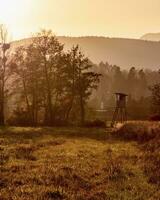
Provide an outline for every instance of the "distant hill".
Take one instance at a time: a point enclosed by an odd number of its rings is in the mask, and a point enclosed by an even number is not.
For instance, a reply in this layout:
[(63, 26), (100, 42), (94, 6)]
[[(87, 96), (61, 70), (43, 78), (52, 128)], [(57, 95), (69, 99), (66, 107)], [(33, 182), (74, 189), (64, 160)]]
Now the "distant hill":
[(143, 40), (152, 41), (160, 41), (160, 33), (149, 33), (144, 35), (140, 38)]
[[(65, 48), (66, 50), (70, 49), (73, 45), (79, 44), (81, 48), (84, 52), (94, 63), (98, 63), (102, 61), (106, 63), (106, 61), (111, 64), (115, 64), (120, 66), (124, 69), (129, 69), (129, 68), (134, 66), (139, 68), (143, 68), (158, 69), (160, 66), (160, 42), (146, 41), (142, 40), (130, 39), (115, 38), (97, 37), (58, 37), (59, 41), (64, 44), (65, 44)], [(12, 47), (14, 48), (20, 45), (26, 45), (32, 42), (32, 38), (29, 39), (25, 39), (20, 41), (16, 41), (12, 43)]]

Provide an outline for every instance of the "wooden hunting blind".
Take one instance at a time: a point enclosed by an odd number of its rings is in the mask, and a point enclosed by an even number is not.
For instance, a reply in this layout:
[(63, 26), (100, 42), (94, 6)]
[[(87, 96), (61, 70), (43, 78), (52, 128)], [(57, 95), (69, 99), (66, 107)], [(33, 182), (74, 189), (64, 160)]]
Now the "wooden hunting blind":
[(116, 107), (114, 112), (112, 121), (111, 126), (113, 127), (117, 121), (118, 122), (124, 123), (127, 119), (127, 111), (126, 107), (127, 97), (129, 95), (122, 93), (115, 93), (116, 97)]

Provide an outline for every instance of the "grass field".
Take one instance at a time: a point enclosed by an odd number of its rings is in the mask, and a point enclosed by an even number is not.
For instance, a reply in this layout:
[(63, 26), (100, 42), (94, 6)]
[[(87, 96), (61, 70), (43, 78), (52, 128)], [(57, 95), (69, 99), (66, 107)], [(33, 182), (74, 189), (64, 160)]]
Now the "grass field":
[[(112, 133), (104, 129), (62, 128), (19, 128), (9, 127), (0, 129), (0, 200), (49, 200), (53, 199), (58, 200), (62, 199), (71, 200), (156, 200), (160, 199), (160, 187), (158, 174), (156, 174), (156, 180), (152, 180), (156, 170), (160, 167), (159, 162), (155, 163), (150, 154), (160, 156), (160, 151), (154, 151), (153, 147), (158, 144), (154, 137), (142, 142), (138, 137), (129, 137), (122, 133), (134, 134), (133, 127), (137, 127), (134, 123), (123, 127), (117, 132)], [(148, 143), (152, 148), (152, 152), (148, 147)], [(137, 125), (143, 127), (143, 123)], [(134, 129), (136, 132), (141, 130)], [(147, 123), (145, 126), (150, 127)]]

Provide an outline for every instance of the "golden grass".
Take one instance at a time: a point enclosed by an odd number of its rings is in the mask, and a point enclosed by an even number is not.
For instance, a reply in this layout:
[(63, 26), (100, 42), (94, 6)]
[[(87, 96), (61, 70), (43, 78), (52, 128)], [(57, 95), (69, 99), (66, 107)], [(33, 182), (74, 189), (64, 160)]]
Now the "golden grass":
[(145, 157), (144, 151), (136, 141), (127, 141), (122, 139), (116, 138), (114, 134), (110, 133), (105, 129), (62, 128), (23, 128), (9, 127), (0, 129), (0, 199), (7, 200), (13, 199), (16, 200), (47, 200), (51, 199), (86, 200), (115, 200), (119, 199), (134, 200), (145, 200), (150, 199), (157, 200), (159, 196), (160, 192), (158, 185), (151, 183), (144, 169)]
[(144, 154), (144, 170), (146, 174), (149, 178), (149, 182), (156, 184), (158, 184), (160, 188), (160, 123), (158, 122), (130, 122), (128, 123), (127, 123), (117, 131), (115, 132), (115, 136), (122, 139), (123, 140), (133, 141), (137, 141), (138, 142), (141, 149), (143, 150)]

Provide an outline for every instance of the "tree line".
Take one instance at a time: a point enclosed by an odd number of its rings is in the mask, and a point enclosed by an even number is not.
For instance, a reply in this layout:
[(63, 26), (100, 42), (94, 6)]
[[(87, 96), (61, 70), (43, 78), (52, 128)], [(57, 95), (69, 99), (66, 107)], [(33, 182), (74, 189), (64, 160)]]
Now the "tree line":
[[(126, 70), (116, 65), (111, 65), (107, 62), (102, 62), (97, 65), (94, 65), (94, 71), (103, 75), (100, 78), (100, 83), (98, 89), (90, 102), (90, 106), (93, 108), (100, 109), (101, 103), (102, 101), (105, 109), (110, 109), (114, 110), (115, 100), (114, 93), (119, 92), (126, 93), (128, 96), (127, 102), (128, 112), (129, 119), (138, 119), (140, 120), (149, 119), (149, 117), (160, 110), (160, 101), (158, 95), (160, 92), (160, 74), (158, 70), (144, 69), (132, 67)], [(111, 116), (108, 116), (108, 118), (112, 118), (112, 112), (109, 112)], [(159, 109), (156, 108), (159, 107)]]
[[(85, 113), (87, 102), (94, 89), (97, 89), (100, 78), (100, 74), (93, 71), (93, 65), (80, 49), (79, 46), (75, 46), (70, 50), (66, 52), (64, 50), (64, 45), (60, 43), (51, 31), (42, 30), (33, 39), (32, 43), (27, 46), (20, 46), (13, 52), (9, 52), (9, 55), (4, 55), (3, 48), (1, 57), (2, 59), (7, 58), (5, 62), (1, 62), (1, 80), (0, 84), (1, 88), (0, 97), (0, 106), (4, 108), (0, 112), (0, 116), (4, 119), (0, 121), (1, 125), (5, 124), (4, 106), (7, 107), (7, 103), (8, 101), (8, 109), (13, 111), (7, 122), (16, 125), (31, 125), (35, 126), (40, 124), (49, 126), (56, 125), (66, 124), (74, 122), (83, 125), (85, 121)], [(4, 27), (1, 27), (1, 41), (4, 34)]]
[(13, 51), (9, 50), (10, 44), (7, 43), (7, 31), (4, 26), (0, 26), (0, 37), (1, 41), (0, 56), (0, 125), (7, 123), (13, 125), (23, 125), (30, 126), (45, 125), (52, 126), (57, 125), (78, 124), (85, 125), (86, 115), (86, 109), (88, 113), (88, 108), (99, 109), (103, 102), (104, 108), (112, 107), (114, 111), (115, 104), (114, 93), (119, 92), (125, 93), (129, 95), (128, 102), (128, 112), (130, 115), (130, 119), (147, 119), (153, 113), (160, 113), (160, 75), (158, 71), (139, 69), (132, 67), (128, 70), (122, 70), (121, 67), (102, 62), (98, 65), (93, 64), (82, 52), (78, 46), (73, 46), (68, 52), (64, 51), (64, 45), (59, 42), (54, 34), (50, 31), (43, 30), (34, 37), (29, 45), (20, 46)]

